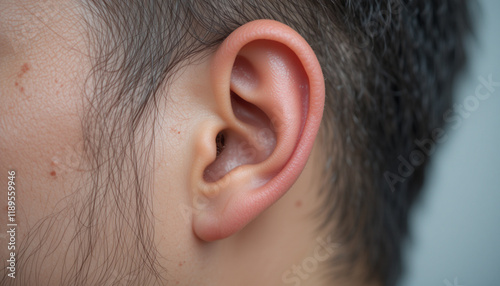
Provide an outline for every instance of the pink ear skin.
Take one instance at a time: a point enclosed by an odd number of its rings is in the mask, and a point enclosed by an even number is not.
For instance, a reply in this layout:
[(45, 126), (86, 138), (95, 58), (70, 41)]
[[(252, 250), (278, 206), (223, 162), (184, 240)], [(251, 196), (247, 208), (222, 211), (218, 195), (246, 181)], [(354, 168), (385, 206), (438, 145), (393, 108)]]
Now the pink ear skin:
[[(195, 196), (204, 197), (205, 203), (193, 215), (193, 230), (200, 239), (207, 241), (223, 239), (236, 233), (284, 195), (301, 174), (311, 151), (321, 122), (324, 104), (324, 80), (320, 65), (311, 47), (296, 31), (281, 23), (270, 20), (257, 20), (248, 23), (235, 30), (220, 46), (211, 60), (211, 88), (217, 108), (217, 114), (223, 123), (216, 126), (208, 126), (201, 131), (199, 150), (206, 152), (194, 167), (193, 185)], [(215, 154), (215, 139), (213, 135), (221, 131), (225, 134), (224, 150)], [(207, 180), (207, 172), (220, 174)]]

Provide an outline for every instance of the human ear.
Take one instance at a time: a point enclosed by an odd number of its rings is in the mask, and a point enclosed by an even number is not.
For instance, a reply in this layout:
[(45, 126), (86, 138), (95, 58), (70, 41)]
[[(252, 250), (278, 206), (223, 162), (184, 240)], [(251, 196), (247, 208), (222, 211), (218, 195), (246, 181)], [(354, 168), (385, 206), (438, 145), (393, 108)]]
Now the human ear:
[(300, 175), (312, 150), (322, 117), (324, 102), (324, 80), (319, 62), (310, 46), (296, 31), (281, 23), (270, 20), (256, 20), (239, 27), (219, 46), (209, 62), (209, 76), (203, 96), (207, 103), (205, 113), (211, 113), (208, 119), (198, 124), (193, 146), (194, 158), (192, 164), (190, 186), (194, 202), (204, 202), (196, 204), (192, 219), (193, 230), (200, 239), (210, 241), (226, 238), (236, 233), (284, 195)]

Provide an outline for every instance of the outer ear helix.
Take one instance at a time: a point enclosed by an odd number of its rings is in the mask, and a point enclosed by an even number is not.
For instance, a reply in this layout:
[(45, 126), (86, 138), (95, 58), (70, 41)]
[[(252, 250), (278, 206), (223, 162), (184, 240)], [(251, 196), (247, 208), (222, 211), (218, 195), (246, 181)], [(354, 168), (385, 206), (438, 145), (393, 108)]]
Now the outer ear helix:
[[(221, 44), (211, 59), (210, 75), (211, 91), (216, 108), (213, 122), (207, 122), (199, 129), (198, 156), (193, 167), (193, 197), (203, 196), (204, 205), (193, 215), (193, 230), (200, 239), (210, 241), (225, 238), (237, 232), (285, 194), (301, 174), (314, 144), (323, 113), (324, 97), (324, 80), (319, 63), (312, 49), (300, 35), (288, 26), (272, 20), (257, 20), (248, 23), (237, 29)], [(234, 64), (238, 65), (241, 78), (233, 78)], [(251, 64), (249, 74), (244, 74), (246, 64)], [(243, 110), (238, 111), (239, 106), (234, 104), (243, 104)], [(224, 133), (224, 143), (219, 136)]]

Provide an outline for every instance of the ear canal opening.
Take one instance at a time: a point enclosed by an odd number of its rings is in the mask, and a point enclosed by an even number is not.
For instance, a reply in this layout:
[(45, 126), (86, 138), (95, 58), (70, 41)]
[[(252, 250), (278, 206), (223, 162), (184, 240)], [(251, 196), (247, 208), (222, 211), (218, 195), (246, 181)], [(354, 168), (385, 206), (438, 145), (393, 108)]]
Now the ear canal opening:
[(232, 108), (236, 118), (243, 123), (245, 127), (243, 132), (239, 133), (232, 129), (224, 129), (217, 134), (215, 139), (216, 157), (214, 161), (206, 167), (203, 176), (205, 181), (210, 182), (215, 182), (219, 180), (232, 170), (243, 165), (257, 164), (265, 160), (274, 150), (276, 143), (276, 134), (271, 129), (271, 122), (267, 115), (260, 109), (256, 106), (246, 101), (233, 92), (231, 92), (231, 98)]
[(225, 136), (223, 132), (219, 132), (216, 137), (216, 157), (219, 157), (223, 150), (224, 150), (225, 146)]

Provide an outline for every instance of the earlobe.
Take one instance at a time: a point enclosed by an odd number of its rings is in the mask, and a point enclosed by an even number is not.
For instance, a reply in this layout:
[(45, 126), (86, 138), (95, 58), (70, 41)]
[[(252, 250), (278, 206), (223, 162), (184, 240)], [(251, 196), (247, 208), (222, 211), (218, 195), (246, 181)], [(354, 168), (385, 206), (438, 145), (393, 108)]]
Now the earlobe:
[(211, 82), (210, 91), (216, 104), (217, 125), (210, 125), (200, 130), (199, 150), (205, 150), (196, 154), (199, 159), (194, 163), (192, 176), (193, 196), (206, 198), (206, 204), (193, 215), (193, 230), (200, 239), (211, 241), (224, 238), (237, 232), (285, 194), (302, 172), (312, 148), (322, 118), (324, 99), (324, 79), (316, 56), (305, 40), (291, 28), (278, 22), (269, 20), (258, 20), (246, 24), (234, 31), (218, 48), (211, 62)]

